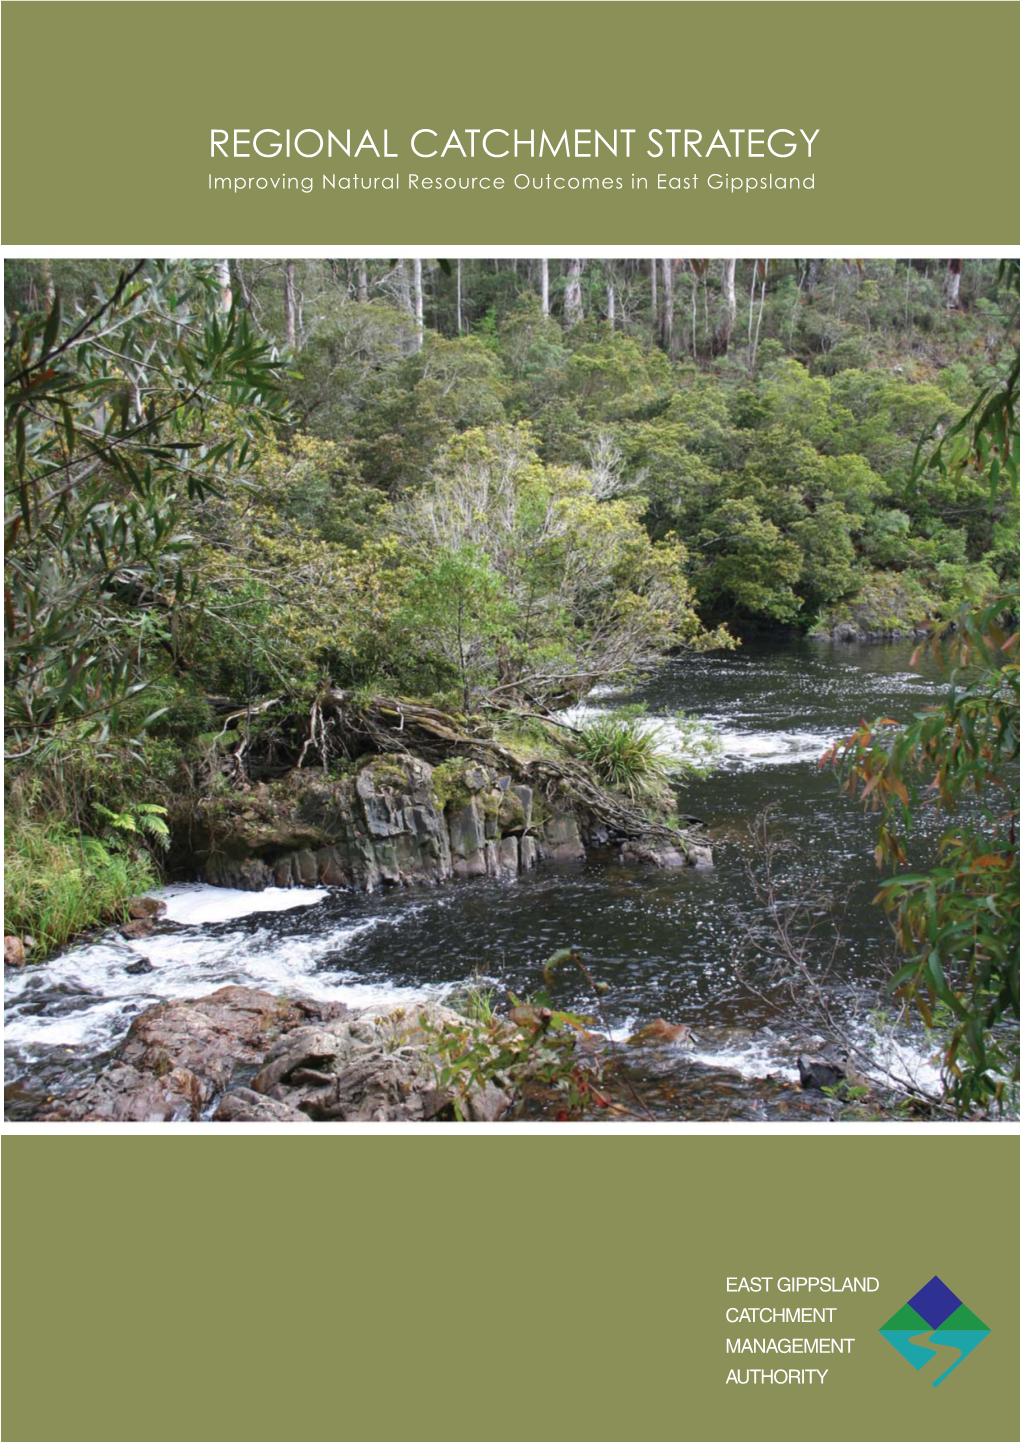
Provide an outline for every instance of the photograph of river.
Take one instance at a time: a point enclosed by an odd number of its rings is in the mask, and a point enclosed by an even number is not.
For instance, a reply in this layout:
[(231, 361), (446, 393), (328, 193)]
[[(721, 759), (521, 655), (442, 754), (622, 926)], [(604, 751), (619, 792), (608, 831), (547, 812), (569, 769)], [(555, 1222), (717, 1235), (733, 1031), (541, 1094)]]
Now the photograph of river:
[(1016, 1108), (1019, 903), (1015, 856), (1020, 518), (1002, 426), (1015, 426), (1017, 262), (631, 259), (9, 261), (6, 272), (9, 407), (20, 450), (7, 500), (5, 987), (6, 1116), (13, 1121), (915, 1122), (1009, 1118)]
[[(804, 1115), (768, 1078), (797, 1081), (796, 1058), (810, 1039), (801, 1016), (788, 1031), (782, 1016), (742, 986), (731, 966), (759, 905), (744, 871), (742, 843), (760, 812), (773, 806), (777, 826), (792, 842), (785, 869), (793, 896), (807, 881), (848, 902), (840, 923), (847, 945), (832, 985), (836, 1007), (844, 980), (860, 1046), (873, 1051), (878, 1075), (888, 1068), (938, 1095), (938, 1061), (918, 1028), (900, 1028), (885, 1044), (866, 1014), (858, 1015), (861, 992), (878, 1012), (889, 1012), (887, 984), (893, 953), (888, 921), (873, 901), (879, 884), (871, 851), (874, 821), (842, 795), (832, 769), (819, 767), (820, 755), (861, 716), (919, 708), (938, 691), (932, 668), (910, 669), (911, 643), (849, 646), (815, 641), (751, 643), (732, 654), (664, 665), (639, 691), (651, 720), (683, 709), (713, 724), (723, 748), (716, 771), (685, 789), (685, 805), (708, 821), (715, 866), (671, 871), (624, 867), (615, 857), (537, 869), (516, 879), (476, 879), (426, 891), (392, 890), (364, 897), (326, 889), (246, 893), (192, 885), (169, 888), (169, 917), (144, 939), (103, 938), (8, 978), (5, 1037), (9, 1064), (29, 1112), (40, 1091), (50, 1093), (100, 1066), (138, 1012), (163, 999), (202, 995), (228, 984), (273, 988), (370, 1009), (462, 992), (478, 979), (524, 996), (540, 982), (542, 961), (564, 944), (580, 946), (598, 978), (609, 983), (604, 1010), (621, 1042), (660, 1016), (684, 1021), (698, 1040), (672, 1051), (665, 1069), (677, 1092), (672, 1104), (650, 1097), (665, 1119)], [(584, 1012), (590, 1006), (580, 983), (563, 1002)], [(155, 969), (133, 976), (128, 968), (144, 955)], [(684, 1105), (685, 1083), (692, 1096), (693, 1118)], [(595, 703), (612, 711), (613, 697)]]

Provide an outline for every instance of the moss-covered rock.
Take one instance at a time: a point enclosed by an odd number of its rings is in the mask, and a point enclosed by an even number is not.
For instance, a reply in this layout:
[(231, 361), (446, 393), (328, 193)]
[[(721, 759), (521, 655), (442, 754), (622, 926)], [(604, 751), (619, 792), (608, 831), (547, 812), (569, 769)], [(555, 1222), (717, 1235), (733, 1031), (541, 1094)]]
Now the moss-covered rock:
[[(189, 867), (211, 883), (247, 889), (325, 885), (370, 891), (379, 887), (443, 882), (452, 878), (514, 876), (543, 860), (580, 862), (589, 846), (620, 845), (624, 840), (595, 825), (566, 786), (547, 796), (523, 780), (525, 765), (516, 776), (461, 756), (434, 766), (406, 753), (371, 756), (345, 774), (298, 770), (240, 793), (203, 798), (189, 815), (175, 817), (178, 855), (188, 846)], [(638, 859), (644, 854), (639, 847), (630, 854)]]

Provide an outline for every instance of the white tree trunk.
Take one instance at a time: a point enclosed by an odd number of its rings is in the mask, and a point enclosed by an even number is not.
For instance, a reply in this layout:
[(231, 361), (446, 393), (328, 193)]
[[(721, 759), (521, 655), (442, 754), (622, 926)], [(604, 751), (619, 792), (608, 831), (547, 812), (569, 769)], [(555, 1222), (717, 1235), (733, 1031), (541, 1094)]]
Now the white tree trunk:
[(672, 259), (663, 259), (661, 263), (662, 269), (662, 304), (661, 341), (662, 347), (667, 354), (672, 353), (674, 322), (674, 263)]
[(422, 264), (420, 258), (414, 258), (413, 265), (414, 313), (416, 329), (416, 337), (415, 348), (420, 351), (423, 345), (423, 335), (424, 329), (423, 308)]
[(737, 303), (735, 277), (736, 273), (736, 259), (723, 260), (723, 291), (726, 310), (723, 332), (724, 349), (728, 351), (735, 329), (737, 313)]
[(548, 317), (550, 313), (549, 296), (549, 264), (548, 259), (540, 259), (541, 275), (541, 303), (543, 316)]
[(285, 337), (287, 346), (292, 350), (296, 348), (297, 330), (295, 283), (295, 264), (293, 260), (287, 260), (285, 264), (284, 277), (284, 307)]
[(697, 316), (699, 277), (696, 267), (692, 263), (689, 268), (692, 282), (691, 342), (692, 355), (697, 359)]
[[(751, 340), (750, 316), (749, 318), (749, 335), (750, 363), (751, 367), (755, 366), (765, 301), (767, 284), (768, 260), (760, 260), (755, 262), (755, 271), (760, 275), (761, 287), (757, 320), (754, 329), (753, 344)], [(752, 293), (751, 316), (753, 316), (754, 279), (752, 285)]]
[(963, 259), (951, 259), (948, 263), (946, 282), (946, 303), (948, 309), (959, 309), (960, 288), (963, 266)]
[(456, 272), (456, 308), (457, 330), (458, 334), (462, 334), (463, 328), (462, 295), (462, 260), (458, 259), (456, 263), (457, 267)]
[(569, 259), (567, 263), (567, 272), (564, 296), (564, 323), (567, 328), (571, 328), (583, 320), (583, 303), (581, 287), (581, 276), (585, 262), (580, 259)]
[(232, 301), (232, 289), (229, 259), (219, 259), (216, 263), (216, 276), (220, 292), (219, 303), (220, 312), (227, 313), (231, 309)]
[(606, 312), (607, 318), (610, 328), (615, 328), (615, 290), (614, 286), (611, 282), (607, 284), (607, 307)]
[(366, 260), (362, 259), (358, 261), (357, 281), (358, 289), (358, 298), (359, 302), (367, 302), (369, 297), (368, 286), (368, 273)]
[(658, 262), (653, 259), (650, 266), (651, 296), (652, 329), (653, 337), (657, 332), (659, 324), (657, 275), (658, 271)]

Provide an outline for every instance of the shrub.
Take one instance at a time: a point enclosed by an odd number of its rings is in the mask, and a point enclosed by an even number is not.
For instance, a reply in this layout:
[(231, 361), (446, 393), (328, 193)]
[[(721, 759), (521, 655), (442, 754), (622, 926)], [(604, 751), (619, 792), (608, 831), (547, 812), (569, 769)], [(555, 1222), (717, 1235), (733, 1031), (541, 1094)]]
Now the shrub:
[(618, 714), (597, 717), (583, 724), (571, 746), (576, 757), (589, 767), (598, 780), (610, 788), (625, 791), (632, 797), (659, 789), (681, 766), (680, 759), (664, 749), (661, 726), (649, 724), (634, 716)]

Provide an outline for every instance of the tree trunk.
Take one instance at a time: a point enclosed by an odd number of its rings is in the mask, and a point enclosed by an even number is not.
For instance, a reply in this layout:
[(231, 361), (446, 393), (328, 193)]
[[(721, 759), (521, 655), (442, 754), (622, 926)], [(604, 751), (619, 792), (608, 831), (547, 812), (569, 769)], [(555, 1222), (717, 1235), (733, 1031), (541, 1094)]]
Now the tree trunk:
[(416, 331), (415, 348), (420, 351), (423, 345), (423, 333), (424, 329), (423, 310), (422, 264), (420, 258), (414, 258), (413, 264), (414, 312)]
[(658, 303), (658, 288), (657, 284), (658, 262), (653, 259), (650, 266), (652, 331), (653, 335), (657, 333), (659, 324)]
[(964, 263), (962, 259), (950, 259), (948, 263), (946, 282), (946, 303), (948, 309), (959, 309), (960, 288)]
[(566, 286), (564, 293), (564, 323), (567, 328), (571, 328), (583, 320), (583, 304), (581, 286), (581, 276), (585, 261), (578, 259), (568, 259), (567, 266)]
[(368, 273), (366, 260), (362, 259), (358, 261), (357, 278), (357, 292), (359, 302), (367, 302), (369, 297), (368, 284)]
[(541, 275), (541, 303), (543, 316), (548, 317), (550, 313), (549, 298), (549, 264), (548, 259), (540, 259)]
[(462, 260), (458, 259), (456, 263), (456, 314), (457, 332), (459, 336), (463, 331), (462, 292)]
[(672, 259), (665, 259), (661, 261), (662, 269), (662, 287), (663, 295), (660, 339), (663, 350), (668, 354), (672, 353), (674, 322), (674, 263)]
[(728, 351), (735, 329), (737, 313), (737, 304), (735, 278), (736, 268), (736, 259), (723, 260), (723, 289), (726, 311), (722, 337), (724, 350)]
[(691, 343), (692, 356), (697, 360), (697, 318), (699, 274), (695, 265), (692, 261), (689, 266), (692, 283)]
[(608, 323), (611, 329), (615, 329), (615, 290), (614, 286), (611, 282), (607, 284), (607, 303), (606, 314)]
[(54, 306), (56, 296), (55, 287), (52, 274), (51, 261), (45, 258), (41, 263), (41, 275), (44, 306), (48, 314)]
[(230, 311), (232, 303), (232, 288), (229, 259), (219, 259), (216, 263), (216, 276), (220, 291), (219, 308), (224, 314)]
[(296, 348), (296, 307), (295, 284), (295, 264), (293, 260), (286, 260), (284, 274), (284, 308), (285, 338), (287, 346), (292, 350)]
[[(752, 273), (752, 287), (748, 334), (749, 352), (749, 363), (752, 369), (755, 365), (766, 294), (768, 265), (768, 260), (759, 260), (754, 262), (754, 267)], [(761, 288), (757, 320), (752, 334), (752, 322), (754, 315), (754, 302), (755, 278), (760, 276)]]

